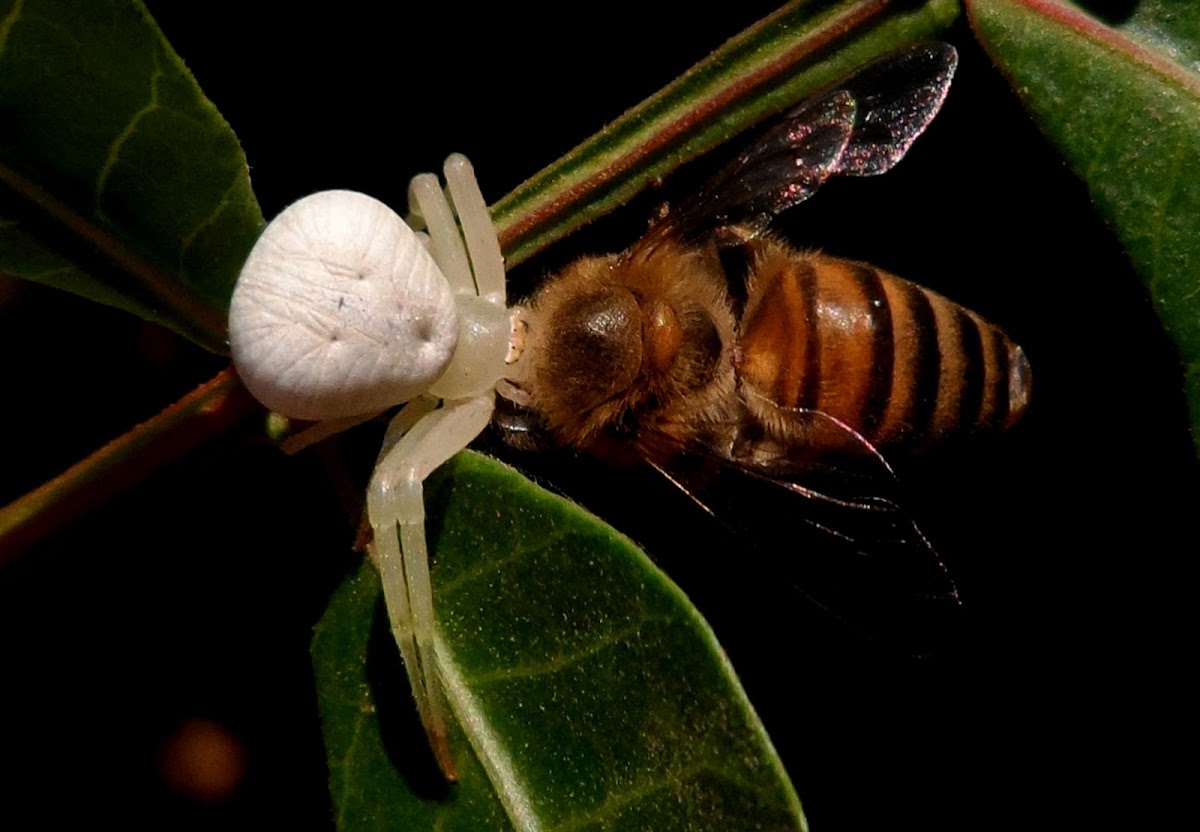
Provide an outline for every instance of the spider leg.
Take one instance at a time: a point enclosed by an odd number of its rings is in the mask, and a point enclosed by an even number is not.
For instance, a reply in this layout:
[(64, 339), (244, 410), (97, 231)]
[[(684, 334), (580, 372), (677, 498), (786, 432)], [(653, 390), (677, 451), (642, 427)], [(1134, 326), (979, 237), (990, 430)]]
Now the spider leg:
[[(321, 421), (315, 423), (284, 440), (280, 446), (286, 454), (292, 455), (310, 446), (351, 428), (380, 416), (383, 412), (372, 412), (365, 414)], [(437, 400), (429, 396), (422, 396), (406, 404), (389, 424), (380, 457), (389, 449), (421, 418), (437, 406)]]
[(504, 262), (495, 229), (470, 162), (463, 154), (454, 153), (445, 160), (444, 173), (450, 198), (460, 222), (474, 273), (478, 295), (502, 307), (506, 304), (506, 288)]
[(285, 454), (292, 455), (301, 450), (378, 416), (381, 412), (374, 412), (354, 416), (323, 420), (312, 425), (285, 439), (280, 446)]
[[(410, 224), (427, 227), (431, 253), (456, 294), (460, 321), (460, 336), (454, 357), (425, 400), (412, 402), (389, 427), (368, 493), (368, 514), (374, 537), (373, 551), (382, 581), (392, 630), (401, 652), (420, 715), (439, 765), (449, 781), (457, 778), (449, 743), (445, 699), (434, 646), (435, 620), (424, 521), (423, 481), (431, 472), (472, 441), (486, 427), (493, 413), (495, 384), (503, 377), (511, 325), (504, 303), (504, 266), (490, 217), (468, 161), (453, 155), (445, 165), (449, 196), (432, 173), (415, 177), (409, 185)], [(434, 410), (439, 397), (444, 405)]]
[(379, 453), (376, 460), (376, 469), (380, 466), (386, 457), (399, 441), (407, 434), (426, 416), (438, 409), (441, 400), (428, 395), (424, 395), (405, 404), (390, 421), (386, 429)]
[(423, 226), (429, 235), (432, 255), (453, 289), (456, 295), (477, 295), (477, 290), (466, 248), (450, 204), (435, 174), (428, 173), (415, 176), (409, 183), (409, 223), (415, 230)]
[(450, 781), (456, 780), (456, 770), (449, 746), (444, 697), (434, 646), (435, 620), (424, 524), (423, 482), (430, 473), (464, 447), (485, 428), (491, 417), (495, 397), (490, 392), (473, 398), (446, 402), (442, 408), (427, 413), (380, 459), (368, 491), (368, 512), (374, 536), (373, 551), (383, 586), (391, 628), (401, 652), (420, 715), (441, 770)]
[(444, 166), (446, 189), (442, 189), (435, 174), (420, 174), (410, 181), (408, 222), (415, 228), (425, 227), (431, 241), (431, 251), (456, 293), (477, 295), (503, 308), (505, 304), (506, 289), (504, 262), (491, 217), (469, 160), (457, 153), (448, 157)]

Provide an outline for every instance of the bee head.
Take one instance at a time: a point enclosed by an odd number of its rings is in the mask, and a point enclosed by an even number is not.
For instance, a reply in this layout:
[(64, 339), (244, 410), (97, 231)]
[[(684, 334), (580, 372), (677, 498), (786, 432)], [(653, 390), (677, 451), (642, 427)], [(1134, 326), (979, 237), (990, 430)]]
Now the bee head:
[(622, 411), (640, 373), (643, 360), (643, 313), (635, 295), (626, 287), (608, 279), (612, 258), (596, 257), (577, 261), (564, 273), (550, 282), (534, 299), (524, 318), (527, 323), (525, 367), (521, 384), (528, 389), (531, 405), (563, 439), (574, 441), (595, 433)]

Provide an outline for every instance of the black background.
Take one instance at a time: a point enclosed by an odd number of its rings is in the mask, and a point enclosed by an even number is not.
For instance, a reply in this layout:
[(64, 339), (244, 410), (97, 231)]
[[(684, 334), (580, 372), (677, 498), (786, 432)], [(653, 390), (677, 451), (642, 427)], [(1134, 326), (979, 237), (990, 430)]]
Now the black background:
[[(963, 59), (945, 110), (898, 169), (879, 179), (834, 183), (780, 224), (796, 243), (871, 262), (937, 289), (1003, 326), (1028, 352), (1035, 378), (1034, 405), (1025, 423), (995, 443), (902, 468), (915, 513), (959, 583), (966, 606), (943, 653), (921, 661), (867, 642), (834, 620), (810, 614), (774, 565), (712, 549), (686, 500), (663, 493), (652, 514), (625, 497), (629, 486), (587, 466), (551, 481), (639, 540), (692, 594), (732, 656), (818, 832), (874, 828), (1115, 827), (1167, 805), (1173, 775), (1146, 762), (1181, 738), (1185, 579), (1198, 479), (1176, 359), (1138, 280), (1073, 179), (961, 25), (948, 35)], [(132, 828), (332, 827), (307, 645), (310, 632), (338, 578), (354, 565), (352, 513), (340, 501), (364, 483), (380, 428), (367, 426), (342, 442), (350, 462), (340, 478), (316, 452), (285, 459), (249, 426), (161, 473), (0, 571), (4, 792), (0, 817), (39, 818), (38, 827), (102, 816)], [(437, 3), (389, 11), (347, 0), (317, 11), (211, 1), (150, 3), (164, 32), (243, 141), (266, 216), (306, 193), (329, 187), (355, 188), (402, 206), (408, 179), (457, 149), (472, 158), (488, 199), (498, 197), (767, 12), (772, 4), (747, 1), (696, 16), (688, 3), (611, 2), (583, 27), (513, 3), (470, 14)], [(35, 286), (3, 285), (0, 337), (8, 355), (7, 462), (0, 477), (0, 500), (18, 496), (211, 376), (226, 363), (128, 316)], [(230, 801), (209, 804), (164, 786), (161, 751), (186, 719), (219, 722), (242, 747), (247, 774)], [(526, 292), (553, 263), (582, 253), (623, 248), (643, 226), (656, 194), (512, 274), (516, 293)]]

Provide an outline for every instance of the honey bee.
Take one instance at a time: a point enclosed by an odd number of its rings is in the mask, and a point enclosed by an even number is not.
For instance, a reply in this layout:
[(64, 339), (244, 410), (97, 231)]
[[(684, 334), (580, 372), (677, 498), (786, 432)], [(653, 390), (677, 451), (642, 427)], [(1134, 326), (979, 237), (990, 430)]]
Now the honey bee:
[(1019, 419), (1030, 401), (1030, 369), (1023, 352), (1001, 329), (943, 296), (868, 264), (796, 249), (766, 230), (773, 216), (807, 198), (832, 177), (882, 174), (898, 162), (940, 109), (958, 59), (949, 44), (924, 44), (883, 59), (800, 105), (691, 197), (653, 222), (647, 234), (622, 253), (581, 258), (548, 281), (519, 312), (525, 350), (501, 392), (499, 427), (509, 442), (525, 448), (549, 445), (609, 454), (615, 440), (699, 499), (719, 473), (802, 496), (810, 503), (803, 516), (809, 525), (885, 562), (890, 573), (904, 560), (918, 562), (907, 581), (913, 593), (957, 600), (956, 590), (928, 543), (890, 494), (893, 477), (884, 454), (915, 452), (972, 433), (1003, 430)]

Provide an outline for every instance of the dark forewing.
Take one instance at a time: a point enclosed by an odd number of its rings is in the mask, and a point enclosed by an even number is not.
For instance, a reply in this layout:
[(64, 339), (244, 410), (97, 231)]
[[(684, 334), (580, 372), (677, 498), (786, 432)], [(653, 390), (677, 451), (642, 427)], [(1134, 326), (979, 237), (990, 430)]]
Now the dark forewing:
[(856, 107), (853, 96), (845, 90), (834, 90), (806, 102), (788, 113), (782, 121), (736, 158), (667, 218), (668, 225), (685, 239), (693, 239), (716, 228), (738, 225), (760, 232), (775, 214), (810, 197), (837, 168), (850, 140), (854, 128)]
[(835, 172), (842, 175), (865, 176), (886, 172), (900, 160), (938, 112), (948, 92), (957, 63), (957, 53), (952, 46), (942, 43), (926, 43), (871, 63), (841, 85), (852, 93), (857, 104), (857, 118), (851, 138)]
[(884, 173), (900, 160), (938, 111), (948, 91), (958, 57), (952, 45), (928, 42), (882, 58), (787, 112), (780, 121), (654, 228), (647, 239), (670, 235), (692, 242), (732, 225), (751, 235), (763, 231), (775, 215), (809, 198), (831, 175), (864, 176)]
[(796, 428), (807, 433), (806, 441), (782, 443), (764, 438), (766, 430), (747, 413), (710, 427), (683, 446), (663, 436), (648, 437), (640, 444), (647, 461), (742, 539), (760, 543), (768, 550), (772, 569), (784, 572), (806, 598), (869, 637), (914, 654), (936, 651), (959, 608), (957, 591), (946, 568), (901, 501), (896, 477), (874, 447), (851, 429), (819, 411), (795, 411)]

